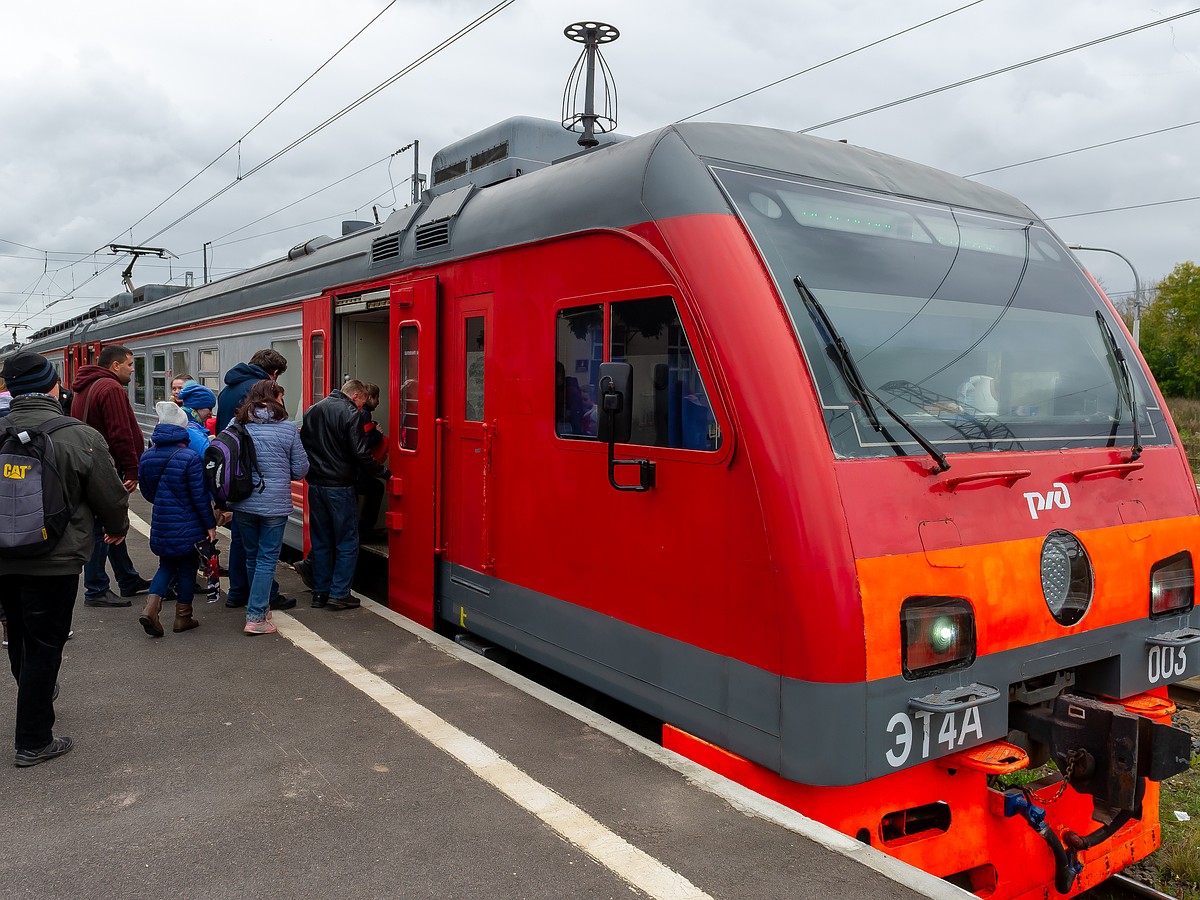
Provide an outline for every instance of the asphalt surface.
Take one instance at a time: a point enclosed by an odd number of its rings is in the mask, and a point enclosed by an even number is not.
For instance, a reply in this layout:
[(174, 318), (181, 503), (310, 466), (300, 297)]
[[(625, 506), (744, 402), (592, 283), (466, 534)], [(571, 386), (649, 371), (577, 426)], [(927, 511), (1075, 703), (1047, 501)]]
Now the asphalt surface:
[[(246, 637), (241, 612), (197, 598), (198, 630), (174, 635), (164, 608), (165, 638), (149, 639), (137, 623), (141, 599), (128, 608), (87, 608), (79, 597), (60, 679), (56, 734), (72, 736), (76, 748), (59, 759), (22, 770), (0, 757), (0, 897), (246, 898), (507, 897), (517, 898), (703, 896), (721, 898), (964, 897), (969, 895), (821, 828), (595, 718), (444, 640), (368, 608), (338, 612), (311, 609), (298, 577), (281, 566), (280, 584), (301, 603), (287, 616), (276, 613), (280, 635)], [(387, 709), (380, 699), (398, 692), (478, 741), (679, 879), (672, 891), (648, 890), (611, 861), (606, 836), (590, 843), (575, 838), (572, 824), (557, 831)], [(347, 656), (366, 672), (338, 674), (311, 652), (318, 645)], [(156, 567), (144, 535), (130, 531), (130, 553), (146, 578)], [(12, 728), (15, 689), (0, 689), (0, 727)], [(148, 521), (148, 507), (138, 498), (132, 508)]]

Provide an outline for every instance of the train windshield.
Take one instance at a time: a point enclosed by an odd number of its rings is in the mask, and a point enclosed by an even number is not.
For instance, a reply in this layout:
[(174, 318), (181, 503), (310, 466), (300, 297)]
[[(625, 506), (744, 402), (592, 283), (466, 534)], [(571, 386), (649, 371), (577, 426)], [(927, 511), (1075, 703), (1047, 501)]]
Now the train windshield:
[(926, 453), (914, 437), (856, 390), (846, 365), (831, 345), (840, 334), (865, 386), (942, 453), (1119, 446), (1166, 444), (1171, 441), (1160, 409), (1130, 345), (1099, 294), (1064, 246), (1035, 219), (1021, 219), (713, 166), (713, 170), (751, 234), (779, 287), (817, 387), (836, 454), (847, 458)]

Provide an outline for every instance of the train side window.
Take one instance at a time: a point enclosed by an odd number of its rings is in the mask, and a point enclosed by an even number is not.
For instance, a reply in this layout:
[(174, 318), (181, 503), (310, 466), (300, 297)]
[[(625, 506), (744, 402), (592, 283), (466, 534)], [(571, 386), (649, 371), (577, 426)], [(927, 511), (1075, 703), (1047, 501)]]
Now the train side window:
[(669, 296), (611, 303), (610, 361), (631, 363), (634, 381), (632, 444), (709, 451), (715, 451), (721, 446), (721, 435), (685, 333), (673, 301)]
[(172, 363), (170, 373), (173, 379), (181, 375), (190, 375), (191, 371), (188, 366), (189, 360), (189, 354), (187, 350), (173, 350), (171, 355)]
[(595, 438), (598, 426), (596, 402), (599, 367), (603, 359), (603, 306), (598, 304), (560, 310), (556, 318), (555, 403), (555, 432), (557, 436), (572, 439)]
[(146, 357), (144, 356), (135, 356), (134, 361), (134, 369), (132, 382), (134, 398), (134, 405), (141, 407), (145, 407), (146, 403), (146, 386), (147, 366)]
[(200, 383), (216, 392), (221, 389), (220, 357), (219, 348), (203, 348), (199, 350), (198, 377)]
[(270, 347), (281, 354), (288, 361), (288, 367), (276, 380), (285, 389), (285, 405), (289, 410), (293, 420), (299, 422), (302, 404), (302, 392), (301, 379), (303, 368), (300, 339), (273, 340)]
[(151, 394), (153, 403), (166, 400), (167, 389), (166, 372), (166, 352), (157, 352), (152, 355)]
[(485, 319), (481, 316), (473, 316), (465, 319), (465, 366), (464, 421), (483, 422), (485, 414), (484, 370), (485, 366)]
[(310, 335), (310, 351), (313, 403), (325, 398), (325, 390), (324, 333), (317, 332)]
[(405, 325), (400, 328), (400, 423), (398, 440), (401, 448), (412, 451), (418, 450), (418, 419), (419, 399), (417, 390), (419, 367), (418, 327), (414, 325)]

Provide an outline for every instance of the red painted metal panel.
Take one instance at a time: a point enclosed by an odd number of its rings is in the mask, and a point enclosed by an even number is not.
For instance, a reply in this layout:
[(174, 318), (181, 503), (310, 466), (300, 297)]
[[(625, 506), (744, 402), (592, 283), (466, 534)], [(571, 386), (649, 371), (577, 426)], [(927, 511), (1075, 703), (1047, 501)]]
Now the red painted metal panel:
[[(332, 353), (332, 318), (333, 300), (331, 296), (322, 296), (305, 302), (301, 305), (302, 327), (302, 355), (303, 363), (302, 386), (302, 400), (304, 409), (326, 396), (331, 386), (333, 366)], [(310, 544), (308, 527), (309, 511), (307, 490), (303, 489), (304, 531), (304, 548), (307, 553)]]
[[(428, 627), (433, 627), (435, 557), (437, 553), (438, 451), (438, 281), (433, 276), (392, 284), (390, 307), (390, 340), (393, 362), (391, 367), (389, 389), (391, 397), (389, 431), (393, 437), (388, 461), (393, 475), (388, 486), (386, 524), (389, 535), (389, 607)], [(401, 332), (408, 327), (417, 329), (415, 384), (401, 382), (402, 361)], [(416, 412), (407, 401), (416, 398)]]

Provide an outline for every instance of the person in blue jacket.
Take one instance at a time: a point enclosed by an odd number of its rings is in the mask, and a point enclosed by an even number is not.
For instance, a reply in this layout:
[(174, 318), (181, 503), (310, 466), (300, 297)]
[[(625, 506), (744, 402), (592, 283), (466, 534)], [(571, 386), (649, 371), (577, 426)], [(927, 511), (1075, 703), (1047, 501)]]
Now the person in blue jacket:
[(138, 472), (139, 486), (144, 497), (153, 504), (150, 540), (150, 548), (159, 558), (159, 567), (151, 583), (147, 600), (139, 621), (149, 637), (163, 637), (164, 631), (159, 619), (163, 599), (173, 584), (177, 595), (173, 631), (178, 634), (200, 625), (191, 612), (198, 558), (195, 544), (203, 539), (216, 540), (216, 526), (211, 497), (204, 479), (202, 457), (190, 448), (186, 415), (173, 401), (159, 401), (155, 406), (160, 419), (151, 436), (152, 446), (141, 455)]
[(189, 436), (189, 447), (202, 456), (209, 445), (210, 437), (206, 423), (216, 405), (216, 396), (212, 390), (194, 381), (189, 381), (181, 388), (178, 395), (179, 400), (187, 419), (187, 428)]

